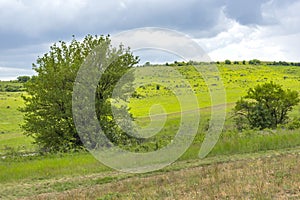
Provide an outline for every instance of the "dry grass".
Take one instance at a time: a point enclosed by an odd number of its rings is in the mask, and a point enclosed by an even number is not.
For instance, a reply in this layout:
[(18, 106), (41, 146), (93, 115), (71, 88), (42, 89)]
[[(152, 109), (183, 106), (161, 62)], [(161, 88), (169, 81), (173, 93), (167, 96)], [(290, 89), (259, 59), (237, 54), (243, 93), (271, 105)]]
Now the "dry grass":
[(285, 154), (268, 156), (267, 157), (213, 164), (204, 166), (194, 167), (179, 170), (134, 177), (95, 186), (87, 188), (75, 189), (60, 193), (53, 193), (40, 195), (33, 198), (37, 200), (52, 199), (300, 199), (300, 168), (299, 166), (300, 156), (299, 152)]

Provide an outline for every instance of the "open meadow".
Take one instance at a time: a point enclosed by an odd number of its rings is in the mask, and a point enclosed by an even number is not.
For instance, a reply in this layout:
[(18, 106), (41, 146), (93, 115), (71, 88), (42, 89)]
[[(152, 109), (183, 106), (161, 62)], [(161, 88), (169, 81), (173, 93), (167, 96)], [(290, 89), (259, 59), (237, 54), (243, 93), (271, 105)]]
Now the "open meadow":
[[(153, 105), (159, 104), (164, 108), (155, 110), (152, 114), (158, 116), (166, 112), (166, 122), (160, 131), (140, 146), (128, 147), (129, 151), (149, 151), (161, 148), (172, 142), (180, 123), (181, 112), (200, 112), (200, 120), (197, 134), (188, 150), (177, 161), (166, 168), (158, 171), (144, 174), (130, 174), (118, 172), (103, 165), (87, 152), (81, 151), (72, 153), (42, 154), (37, 153), (38, 147), (32, 143), (34, 139), (24, 135), (19, 125), (23, 122), (23, 115), (18, 109), (24, 105), (21, 95), (26, 95), (25, 91), (12, 92), (4, 91), (0, 92), (0, 199), (16, 199), (20, 198), (37, 199), (204, 199), (288, 199), (300, 199), (300, 169), (298, 165), (300, 157), (300, 127), (290, 128), (289, 124), (274, 129), (237, 131), (233, 119), (233, 110), (236, 101), (246, 94), (247, 90), (259, 84), (273, 82), (282, 85), (284, 89), (296, 90), (300, 94), (300, 66), (278, 66), (239, 64), (233, 65), (217, 64), (220, 75), (210, 72), (209, 66), (196, 66), (203, 67), (208, 78), (206, 82), (199, 72), (192, 66), (174, 66), (187, 80), (198, 101), (198, 106), (187, 106), (185, 110), (181, 110), (180, 104), (172, 90), (176, 88), (183, 92), (188, 88), (181, 76), (170, 80), (164, 78), (168, 72), (154, 66), (151, 69), (156, 76), (143, 75), (143, 67), (137, 68), (141, 71), (137, 81), (146, 84), (136, 89), (134, 94), (130, 101), (130, 111), (139, 126), (146, 126), (151, 122), (149, 112)], [(223, 130), (217, 144), (206, 158), (200, 160), (198, 153), (208, 128), (212, 107), (225, 108), (227, 114)], [(226, 99), (217, 99), (213, 104), (210, 98), (209, 91), (220, 91), (224, 86), (226, 93)], [(291, 119), (299, 117), (300, 105), (297, 105), (289, 115)], [(156, 83), (158, 78), (168, 83), (172, 81), (173, 88), (167, 88)], [(2, 89), (6, 83), (0, 83)], [(223, 86), (219, 85), (221, 80)]]

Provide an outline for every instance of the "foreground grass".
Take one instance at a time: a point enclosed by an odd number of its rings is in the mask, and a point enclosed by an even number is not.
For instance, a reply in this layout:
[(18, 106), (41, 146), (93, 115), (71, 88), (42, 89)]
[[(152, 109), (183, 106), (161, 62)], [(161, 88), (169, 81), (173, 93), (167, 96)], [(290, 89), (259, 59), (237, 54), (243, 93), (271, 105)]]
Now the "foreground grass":
[[(31, 156), (27, 157), (16, 155), (9, 156), (4, 159), (0, 159), (0, 183), (6, 183), (22, 181), (42, 180), (50, 178), (61, 177), (72, 175), (83, 175), (102, 172), (110, 169), (106, 167), (96, 160), (93, 156), (86, 152), (82, 152), (80, 153), (61, 154), (41, 156)], [(249, 153), (262, 152), (270, 150), (277, 150), (279, 151), (283, 149), (300, 147), (300, 133), (298, 129), (294, 131), (286, 132), (285, 131), (274, 133), (269, 133), (263, 134), (259, 132), (254, 132), (248, 135), (240, 135), (229, 133), (224, 133), (208, 157), (213, 157), (223, 155), (232, 155)], [(196, 138), (192, 146), (183, 154), (179, 160), (182, 161), (198, 159), (198, 155), (202, 142), (201, 137), (200, 139)]]
[(58, 178), (49, 178), (45, 180), (33, 180), (29, 182), (22, 181), (11, 183), (2, 184), (0, 190), (1, 198), (7, 198), (11, 199), (23, 197), (28, 197), (28, 199), (286, 199), (299, 199), (300, 195), (300, 169), (298, 165), (300, 157), (300, 148), (295, 149), (280, 151), (269, 151), (261, 153), (248, 154), (229, 156), (221, 156), (211, 157), (201, 160), (193, 160), (177, 162), (162, 170), (146, 174), (133, 175), (113, 171), (96, 173), (87, 175), (69, 176)]
[[(89, 189), (74, 190), (64, 194), (56, 195), (57, 199), (77, 199), (82, 198), (97, 199), (276, 199), (300, 199), (300, 193), (299, 183), (300, 177), (300, 169), (298, 165), (300, 156), (298, 152), (297, 154), (289, 154), (278, 156), (273, 156), (260, 158), (253, 160), (245, 160), (232, 162), (216, 163), (206, 166), (201, 166), (183, 169), (178, 171), (172, 171), (161, 174), (145, 177), (137, 177), (107, 184)], [(52, 195), (48, 195), (36, 199), (48, 199)]]
[(101, 172), (109, 170), (109, 168), (103, 165), (99, 162), (91, 155), (83, 152), (83, 153), (64, 154), (56, 155), (41, 156), (25, 157), (16, 157), (1, 159), (0, 166), (0, 183), (12, 183), (20, 181), (30, 182), (36, 180), (43, 180), (51, 178), (68, 176), (73, 175), (82, 175), (94, 173)]
[[(76, 188), (87, 187), (93, 187), (97, 185), (110, 182), (119, 181), (135, 176), (135, 175), (116, 172), (102, 164), (89, 154), (82, 152), (83, 153), (63, 154), (42, 156), (24, 157), (10, 157), (0, 160), (0, 183), (1, 185), (0, 194), (11, 195), (8, 197), (13, 198), (36, 195), (44, 193), (62, 192)], [(198, 155), (201, 143), (197, 141), (197, 137), (194, 143), (184, 155), (176, 162), (165, 170), (171, 171), (192, 166), (195, 166), (234, 159), (247, 159), (254, 155), (269, 155), (270, 150), (275, 155), (281, 152), (291, 151), (287, 148), (294, 148), (296, 152), (300, 151), (300, 133), (297, 131), (292, 132), (271, 134), (270, 133), (263, 135), (259, 132), (244, 136), (239, 137), (233, 134), (223, 135), (213, 150), (205, 160), (199, 160)], [(181, 163), (187, 164), (181, 167)]]

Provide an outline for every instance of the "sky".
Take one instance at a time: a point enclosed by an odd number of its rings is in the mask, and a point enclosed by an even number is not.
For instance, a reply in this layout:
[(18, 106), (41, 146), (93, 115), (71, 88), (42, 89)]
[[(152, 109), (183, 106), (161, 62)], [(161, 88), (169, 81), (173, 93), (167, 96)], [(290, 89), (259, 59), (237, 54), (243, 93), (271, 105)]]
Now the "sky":
[(61, 40), (70, 41), (73, 34), (79, 40), (88, 34), (97, 35), (113, 35), (130, 29), (148, 27), (157, 27), (169, 29), (181, 32), (187, 35), (195, 41), (202, 47), (212, 60), (221, 61), (226, 59), (235, 60), (244, 60), (257, 59), (269, 61), (285, 61), (300, 62), (300, 0), (183, 0), (78, 0), (0, 0), (0, 80), (7, 80), (14, 79), (20, 75), (33, 75), (32, 65), (38, 57), (48, 52), (52, 44)]

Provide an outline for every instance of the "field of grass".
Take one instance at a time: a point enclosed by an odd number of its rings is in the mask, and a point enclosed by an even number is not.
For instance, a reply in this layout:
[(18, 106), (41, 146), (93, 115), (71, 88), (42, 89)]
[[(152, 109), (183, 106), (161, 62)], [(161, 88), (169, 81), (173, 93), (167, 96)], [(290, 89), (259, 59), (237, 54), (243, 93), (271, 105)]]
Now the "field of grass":
[[(145, 69), (141, 67), (137, 69), (139, 75), (136, 79), (141, 85), (136, 91), (136, 98), (132, 98), (130, 104), (131, 112), (139, 125), (146, 126), (150, 124), (149, 112), (153, 105), (161, 105), (164, 109), (156, 110), (155, 115), (162, 115), (165, 111), (167, 114), (167, 119), (163, 129), (157, 135), (152, 141), (160, 141), (157, 146), (162, 147), (166, 145), (166, 139), (170, 140), (174, 137), (174, 133), (178, 128), (181, 111), (185, 112), (191, 112), (195, 111), (200, 112), (201, 119), (198, 133), (199, 143), (202, 143), (203, 139), (204, 127), (208, 126), (208, 120), (211, 114), (210, 109), (204, 109), (213, 106), (219, 106), (218, 102), (227, 107), (227, 117), (225, 130), (222, 135), (227, 135), (232, 133), (226, 133), (234, 128), (233, 123), (230, 119), (232, 115), (231, 111), (235, 103), (241, 96), (246, 94), (247, 90), (257, 85), (272, 81), (283, 86), (284, 89), (291, 89), (300, 92), (300, 67), (293, 67), (254, 65), (218, 65), (220, 76), (215, 72), (211, 72), (211, 66), (204, 66), (200, 65), (195, 67), (190, 66), (178, 67), (173, 67), (182, 73), (184, 77), (178, 75), (170, 70), (160, 66)], [(194, 92), (199, 104), (195, 105), (188, 99), (184, 101), (189, 105), (181, 107), (177, 97), (172, 91), (179, 89), (179, 96), (185, 96), (184, 92), (188, 87), (188, 83)], [(222, 80), (226, 93), (226, 100), (217, 99), (212, 102), (209, 95), (208, 91), (218, 93), (222, 88), (220, 80)], [(249, 142), (249, 138), (243, 139), (236, 141), (234, 140), (240, 136), (235, 134), (236, 137), (231, 137), (229, 141), (243, 144)], [(290, 113), (291, 118), (299, 116), (300, 106), (297, 106), (292, 113)], [(263, 147), (259, 144), (259, 148), (265, 149), (276, 148), (269, 145)], [(206, 74), (206, 82), (199, 71)], [(164, 136), (163, 140), (158, 139), (160, 136)], [(256, 147), (251, 147), (255, 152)], [(229, 149), (229, 146), (234, 144), (232, 143), (227, 145)], [(298, 145), (298, 139), (296, 144), (292, 146)], [(283, 145), (281, 143), (276, 146)], [(289, 146), (292, 144), (285, 144)], [(226, 144), (229, 142), (225, 141)], [(185, 97), (190, 98), (190, 96)]]
[[(192, 112), (200, 112), (201, 117), (198, 132), (191, 146), (180, 159), (169, 167), (158, 172), (141, 175), (135, 175), (116, 172), (100, 163), (88, 153), (84, 152), (52, 155), (39, 155), (20, 157), (18, 151), (30, 153), (36, 149), (32, 143), (33, 139), (24, 136), (19, 126), (22, 122), (22, 115), (17, 108), (23, 105), (20, 92), (0, 92), (0, 155), (2, 154), (0, 161), (0, 198), (18, 198), (28, 196), (34, 196), (45, 193), (51, 193), (36, 197), (36, 199), (52, 199), (55, 195), (62, 199), (82, 198), (103, 199), (165, 199), (186, 199), (199, 198), (203, 199), (218, 198), (239, 198), (271, 199), (286, 196), (297, 199), (295, 195), (300, 193), (299, 175), (291, 177), (291, 172), (299, 173), (295, 163), (299, 162), (300, 130), (289, 130), (281, 128), (261, 131), (253, 130), (238, 132), (233, 125), (231, 113), (235, 101), (245, 94), (248, 88), (253, 87), (257, 84), (273, 81), (280, 84), (285, 88), (289, 88), (300, 92), (300, 67), (233, 65), (219, 65), (219, 69), (227, 94), (226, 104), (218, 105), (211, 103), (208, 90), (218, 90), (222, 87), (214, 82), (219, 79), (214, 73), (210, 74), (209, 68), (206, 69), (209, 77), (207, 85), (199, 73), (193, 67), (175, 67), (185, 76), (194, 91), (199, 102), (198, 106), (187, 106), (185, 111)], [(160, 149), (172, 140), (179, 126), (181, 111), (180, 105), (172, 91), (173, 88), (165, 88), (156, 84), (156, 79), (144, 73), (137, 80), (147, 85), (136, 90), (136, 97), (130, 100), (131, 111), (138, 124), (145, 126), (150, 123), (149, 110), (154, 104), (161, 104), (167, 114), (167, 119), (162, 130), (154, 137), (150, 138), (149, 143), (153, 146), (153, 141), (157, 142)], [(218, 142), (206, 159), (200, 161), (198, 154), (206, 132), (211, 112), (211, 106), (220, 106), (226, 108), (227, 116), (224, 129)], [(184, 92), (188, 86), (182, 82), (181, 77), (174, 77), (172, 85)], [(297, 106), (289, 116), (293, 117), (299, 116), (300, 106)], [(165, 83), (171, 80), (164, 80), (164, 71), (155, 72)], [(164, 111), (158, 108), (153, 114), (160, 115)], [(147, 144), (137, 149), (142, 151), (148, 148)], [(235, 157), (240, 158), (235, 163), (228, 162)], [(259, 155), (257, 159), (249, 160), (255, 154)], [(264, 181), (270, 179), (269, 183)]]
[[(300, 92), (300, 67), (268, 66), (244, 65), (220, 65), (218, 68), (220, 76), (210, 71), (210, 66), (196, 66), (196, 68), (190, 66), (174, 67), (183, 74), (186, 79), (195, 93), (199, 103), (198, 107), (204, 107), (211, 106), (210, 97), (208, 91), (213, 90), (217, 91), (223, 88), (219, 85), (221, 80), (223, 82), (227, 97), (226, 101), (222, 100), (221, 102), (232, 103), (236, 102), (242, 95), (245, 95), (247, 90), (257, 85), (272, 81), (281, 85), (286, 89), (287, 88)], [(167, 113), (172, 112), (181, 112), (176, 97), (171, 91), (178, 87), (184, 91), (189, 87), (183, 82), (182, 77), (170, 74), (169, 70), (162, 71), (163, 67), (156, 67), (160, 70), (157, 70), (155, 66), (149, 69), (151, 70), (138, 69), (139, 77), (135, 78), (141, 83), (148, 84), (137, 89), (137, 95), (139, 98), (132, 99), (130, 105), (134, 116), (144, 116), (148, 114), (150, 107), (158, 102), (164, 107)], [(152, 83), (159, 82), (156, 80), (160, 80), (170, 87), (168, 89), (161, 87), (157, 90), (156, 84), (149, 84)], [(207, 77), (206, 83), (197, 68), (205, 68), (200, 70), (205, 73)], [(172, 81), (164, 78), (168, 78), (172, 77)], [(192, 110), (197, 108), (188, 108)], [(153, 73), (156, 77), (152, 77)]]
[(32, 145), (33, 139), (23, 135), (20, 125), (23, 119), (22, 115), (17, 108), (23, 106), (23, 101), (21, 97), (23, 93), (19, 92), (0, 92), (0, 114), (1, 112), (0, 119), (0, 155), (7, 152), (16, 151), (30, 151), (34, 150), (34, 146)]
[(0, 92), (14, 92), (23, 91), (24, 89), (23, 83), (21, 83), (17, 81), (0, 81)]

